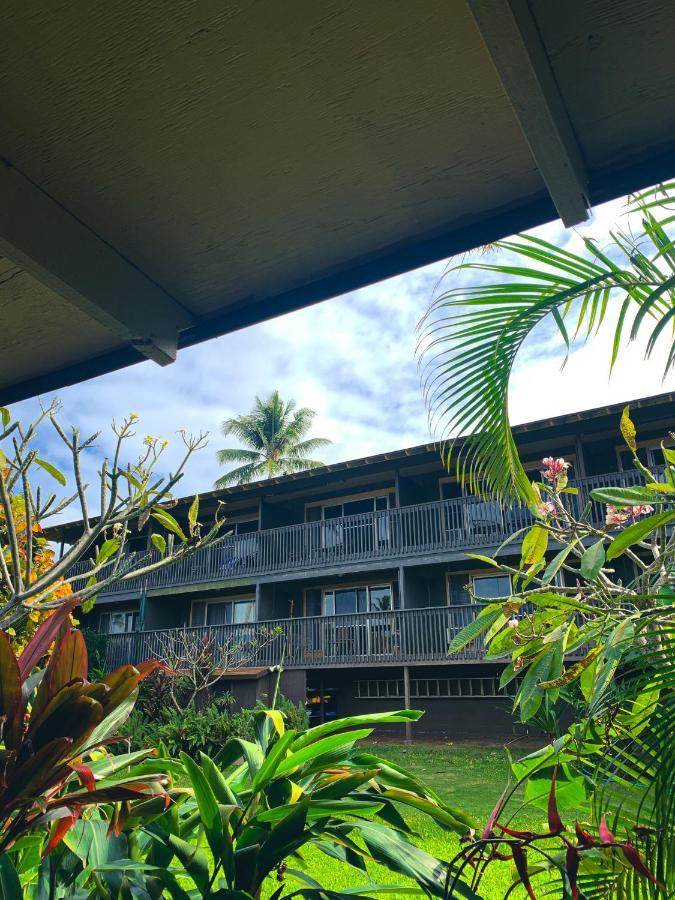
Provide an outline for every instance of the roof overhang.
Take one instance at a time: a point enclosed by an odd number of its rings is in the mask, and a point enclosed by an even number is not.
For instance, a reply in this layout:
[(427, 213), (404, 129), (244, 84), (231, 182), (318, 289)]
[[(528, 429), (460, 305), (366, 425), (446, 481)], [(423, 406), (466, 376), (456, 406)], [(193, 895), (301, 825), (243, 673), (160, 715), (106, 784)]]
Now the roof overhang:
[(67, 4), (28, 4), (10, 0), (0, 28), (1, 113), (0, 180), (0, 404), (47, 391), (148, 358), (166, 365), (179, 349), (339, 294), (561, 216), (567, 226), (583, 220), (589, 206), (669, 177), (675, 170), (675, 18), (667, 0), (644, 4), (638, 17), (630, 0), (536, 0), (428, 0), (424, 4), (343, 2), (332, 6), (301, 0), (289, 6), (230, 0), (204, 8), (182, 0), (162, 4), (73, 0)]

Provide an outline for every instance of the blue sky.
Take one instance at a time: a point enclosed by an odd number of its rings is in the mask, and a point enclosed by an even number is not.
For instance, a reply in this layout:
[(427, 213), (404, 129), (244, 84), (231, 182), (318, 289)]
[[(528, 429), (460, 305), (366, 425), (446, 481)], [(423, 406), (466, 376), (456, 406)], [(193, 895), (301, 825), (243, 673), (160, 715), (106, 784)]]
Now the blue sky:
[[(336, 461), (426, 442), (430, 437), (414, 355), (417, 323), (424, 312), (448, 263), (442, 262), (181, 352), (177, 362), (165, 369), (148, 362), (41, 397), (43, 403), (57, 395), (62, 404), (61, 422), (76, 425), (85, 434), (102, 430), (96, 450), (87, 455), (87, 476), (92, 480), (103, 453), (112, 445), (109, 422), (133, 411), (140, 417), (137, 436), (158, 435), (171, 441), (166, 460), (170, 466), (180, 450), (177, 428), (210, 431), (210, 445), (194, 459), (178, 493), (209, 490), (219, 473), (214, 451), (227, 443), (218, 433), (221, 420), (249, 410), (256, 394), (265, 395), (277, 387), (283, 396), (318, 411), (314, 434), (332, 439), (334, 444), (322, 453), (324, 461)], [(675, 386), (673, 377), (663, 383), (663, 351), (650, 362), (643, 361), (643, 345), (629, 347), (612, 378), (608, 380), (608, 350), (610, 327), (590, 342), (576, 347), (563, 372), (564, 347), (551, 328), (542, 325), (521, 350), (513, 380), (510, 407), (514, 423), (654, 394)], [(538, 234), (578, 250), (582, 233), (602, 238), (621, 213), (623, 203), (615, 202), (597, 208), (591, 221), (576, 232), (564, 232), (558, 223), (537, 230)], [(63, 466), (67, 459), (53, 434), (44, 429), (42, 440), (46, 457)], [(13, 416), (30, 417), (37, 411), (37, 399), (14, 405)]]

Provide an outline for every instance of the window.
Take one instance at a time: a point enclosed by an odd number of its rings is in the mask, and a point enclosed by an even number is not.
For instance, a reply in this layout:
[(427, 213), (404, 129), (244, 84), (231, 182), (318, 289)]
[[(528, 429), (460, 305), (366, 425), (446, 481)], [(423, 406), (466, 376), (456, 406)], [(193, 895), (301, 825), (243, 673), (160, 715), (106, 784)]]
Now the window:
[(99, 631), (103, 633), (114, 634), (127, 633), (132, 632), (137, 630), (138, 618), (138, 611), (116, 611), (114, 612), (104, 612), (100, 614), (99, 621)]
[[(499, 686), (500, 676), (490, 676), (486, 677), (452, 678), (414, 678), (410, 680), (411, 699), (492, 697), (499, 698), (515, 696), (518, 688), (518, 680), (512, 680), (504, 689)], [(404, 699), (404, 685), (402, 679), (390, 680), (359, 680), (354, 682), (354, 695), (356, 699), (387, 698)]]
[[(448, 591), (450, 603), (454, 606), (467, 606), (475, 602), (488, 601), (498, 598), (511, 596), (511, 582), (508, 575), (490, 575), (465, 573), (448, 573)], [(472, 597), (469, 591), (470, 586), (476, 598)]]
[[(345, 545), (359, 547), (364, 547), (375, 542), (385, 543), (389, 538), (389, 521), (387, 515), (376, 515), (390, 508), (392, 495), (388, 492), (382, 494), (334, 500), (327, 503), (308, 505), (306, 509), (306, 520), (310, 522), (323, 521), (321, 532), (321, 544), (323, 548), (328, 549)], [(344, 517), (357, 517), (357, 518), (344, 521)], [(365, 517), (360, 520), (359, 515)]]
[(473, 592), (476, 598), (491, 600), (497, 598), (508, 597), (511, 593), (511, 584), (510, 577), (505, 575), (491, 575), (489, 576), (474, 576), (472, 580), (473, 584)]
[(248, 597), (222, 601), (199, 601), (193, 603), (191, 625), (196, 626), (207, 626), (227, 624), (245, 624), (255, 621), (255, 598)]
[(359, 612), (381, 612), (390, 610), (394, 608), (394, 599), (391, 585), (379, 585), (377, 586), (362, 586), (325, 590), (323, 594), (323, 615), (332, 615), (349, 614)]

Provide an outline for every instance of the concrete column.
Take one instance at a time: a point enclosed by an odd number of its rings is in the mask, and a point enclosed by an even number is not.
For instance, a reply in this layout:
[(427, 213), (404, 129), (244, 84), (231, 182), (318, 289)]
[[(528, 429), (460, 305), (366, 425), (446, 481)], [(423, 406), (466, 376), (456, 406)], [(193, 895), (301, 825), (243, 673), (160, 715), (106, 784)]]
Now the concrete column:
[[(406, 709), (411, 709), (410, 675), (409, 666), (404, 666), (403, 672), (404, 678), (404, 703)], [(405, 744), (412, 744), (412, 724), (410, 721), (406, 721), (405, 726)]]

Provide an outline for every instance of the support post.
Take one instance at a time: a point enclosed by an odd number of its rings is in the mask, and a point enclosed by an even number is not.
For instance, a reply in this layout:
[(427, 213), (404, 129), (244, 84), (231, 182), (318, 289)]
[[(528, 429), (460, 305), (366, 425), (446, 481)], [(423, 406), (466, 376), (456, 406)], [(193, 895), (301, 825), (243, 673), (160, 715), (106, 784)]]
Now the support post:
[[(410, 709), (411, 705), (410, 676), (409, 668), (406, 664), (403, 669), (404, 681), (404, 701), (406, 709)], [(412, 744), (412, 724), (410, 721), (406, 721), (405, 726), (405, 744)]]

